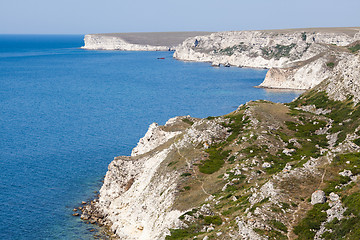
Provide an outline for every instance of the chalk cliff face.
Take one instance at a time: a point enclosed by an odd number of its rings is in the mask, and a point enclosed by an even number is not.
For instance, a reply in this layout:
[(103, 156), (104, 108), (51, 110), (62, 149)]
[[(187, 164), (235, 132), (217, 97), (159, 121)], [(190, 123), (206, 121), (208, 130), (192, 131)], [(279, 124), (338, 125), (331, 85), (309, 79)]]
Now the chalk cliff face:
[(85, 44), (82, 48), (90, 50), (112, 50), (135, 51), (164, 51), (175, 50), (170, 46), (154, 46), (145, 44), (145, 45), (129, 43), (121, 38), (112, 36), (93, 34), (94, 35), (90, 34), (91, 35), (86, 35), (84, 39)]
[(176, 48), (174, 55), (175, 59), (190, 61), (210, 62), (214, 65), (231, 65), (239, 67), (268, 68), (271, 69), (263, 82), (260, 86), (272, 88), (307, 89), (313, 87), (332, 74), (331, 69), (325, 65), (334, 58), (332, 49), (333, 45), (340, 46), (346, 46), (360, 39), (360, 28), (355, 28), (348, 31), (339, 32), (329, 29), (316, 30), (306, 29), (302, 30), (260, 31), (222, 32), (188, 39)]
[(137, 33), (121, 33), (99, 34), (89, 34), (85, 36), (84, 40), (85, 44), (84, 49), (95, 50), (93, 49), (112, 50), (137, 51), (163, 51), (174, 50), (176, 46), (183, 42), (187, 38), (195, 36), (199, 36), (203, 35), (210, 34), (209, 32), (141, 32)]

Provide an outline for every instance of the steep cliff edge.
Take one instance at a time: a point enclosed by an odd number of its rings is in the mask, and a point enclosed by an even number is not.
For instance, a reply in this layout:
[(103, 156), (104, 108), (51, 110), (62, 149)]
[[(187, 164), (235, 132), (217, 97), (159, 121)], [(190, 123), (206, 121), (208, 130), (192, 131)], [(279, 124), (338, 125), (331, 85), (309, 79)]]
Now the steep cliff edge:
[(176, 46), (183, 42), (186, 38), (208, 34), (211, 32), (140, 32), (138, 33), (119, 33), (97, 34), (91, 34), (85, 35), (84, 40), (85, 45), (81, 48), (92, 50), (112, 50), (135, 51), (165, 51), (174, 50)]
[[(81, 219), (109, 227), (113, 238), (126, 239), (311, 239), (357, 239), (360, 234), (360, 57), (360, 43), (356, 42), (347, 47), (322, 45), (327, 51), (309, 62), (316, 64), (318, 59), (326, 59), (326, 67), (331, 70), (324, 80), (289, 104), (278, 104), (260, 100), (247, 103), (228, 115), (199, 119), (188, 116), (172, 118), (164, 126), (150, 125), (149, 130), (134, 149), (130, 157), (123, 156), (115, 158), (109, 166), (99, 197), (82, 208)], [(298, 68), (309, 63), (298, 62)], [(290, 68), (278, 70), (280, 75)]]
[(360, 39), (360, 28), (329, 28), (282, 30), (252, 31), (222, 32), (188, 39), (176, 48), (174, 55), (175, 59), (190, 61), (210, 62), (214, 65), (231, 65), (239, 67), (268, 68), (271, 69), (260, 87), (278, 88), (307, 89), (313, 87), (332, 74), (331, 69), (326, 64), (330, 61), (340, 61), (342, 57), (337, 54), (338, 50), (331, 49), (335, 46), (344, 47)]

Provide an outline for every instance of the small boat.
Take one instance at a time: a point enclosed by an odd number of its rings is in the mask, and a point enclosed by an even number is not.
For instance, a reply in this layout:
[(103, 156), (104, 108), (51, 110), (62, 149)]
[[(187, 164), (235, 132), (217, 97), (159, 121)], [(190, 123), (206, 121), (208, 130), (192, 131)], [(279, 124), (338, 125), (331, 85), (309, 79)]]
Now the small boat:
[(163, 57), (158, 57), (160, 58), (156, 58), (159, 59), (166, 59)]

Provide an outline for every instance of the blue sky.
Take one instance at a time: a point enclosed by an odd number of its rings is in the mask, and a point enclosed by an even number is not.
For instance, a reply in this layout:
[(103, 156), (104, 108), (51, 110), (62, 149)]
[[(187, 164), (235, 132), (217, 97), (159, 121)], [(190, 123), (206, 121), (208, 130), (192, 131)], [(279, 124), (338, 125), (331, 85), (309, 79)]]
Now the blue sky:
[(11, 33), (76, 34), (114, 32), (195, 31), (215, 31), (269, 29), (312, 27), (327, 27), (360, 26), (360, 0), (345, 0), (341, 1), (327, 0), (303, 0), (299, 1), (283, 0), (254, 0), (250, 1), (232, 0), (191, 0), (145, 0), (30, 0), (0, 0), (0, 33), (6, 34)]

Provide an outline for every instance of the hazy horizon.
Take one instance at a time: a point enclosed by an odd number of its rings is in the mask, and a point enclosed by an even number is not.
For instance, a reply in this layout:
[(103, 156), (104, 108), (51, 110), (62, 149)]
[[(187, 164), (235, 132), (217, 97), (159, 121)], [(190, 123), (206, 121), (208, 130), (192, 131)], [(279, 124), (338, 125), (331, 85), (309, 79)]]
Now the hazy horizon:
[(208, 31), (212, 32), (225, 31), (283, 29), (325, 27), (355, 27), (360, 26), (360, 19), (357, 14), (360, 7), (360, 0), (349, 0), (341, 4), (333, 0), (328, 0), (292, 2), (281, 0), (268, 1), (262, 0), (256, 0), (249, 2), (241, 2), (234, 0), (229, 0), (221, 2), (210, 0), (171, 2), (163, 0), (148, 1), (140, 0), (125, 1), (108, 0), (101, 2), (91, 0), (87, 1), (83, 0), (72, 1), (68, 0), (58, 1), (36, 0), (31, 1), (19, 0), (0, 2), (0, 34), (80, 34), (126, 32), (170, 32), (193, 31)]

